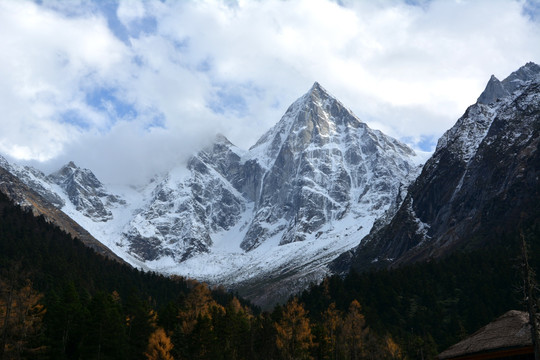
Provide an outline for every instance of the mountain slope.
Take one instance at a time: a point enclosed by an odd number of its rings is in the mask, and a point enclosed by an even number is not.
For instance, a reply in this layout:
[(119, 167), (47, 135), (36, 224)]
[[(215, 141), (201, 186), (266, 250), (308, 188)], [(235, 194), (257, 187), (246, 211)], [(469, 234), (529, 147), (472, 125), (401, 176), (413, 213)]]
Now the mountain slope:
[[(439, 141), (435, 152), (426, 164), (417, 180), (411, 185), (402, 206), (388, 225), (370, 234), (356, 250), (351, 261), (352, 266), (359, 269), (390, 264), (397, 265), (441, 256), (457, 249), (477, 248), (495, 241), (504, 233), (516, 228), (520, 222), (537, 213), (540, 200), (540, 154), (539, 150), (540, 110), (540, 66), (529, 63), (500, 82), (493, 76), (477, 103), (469, 107), (453, 128), (447, 131)], [(337, 270), (344, 270), (348, 260), (344, 256), (334, 264)]]
[(328, 272), (327, 263), (338, 255), (358, 245), (379, 217), (390, 218), (400, 205), (405, 190), (419, 170), (419, 157), (404, 144), (370, 128), (316, 82), (310, 90), (291, 105), (281, 120), (248, 151), (238, 149), (223, 136), (218, 136), (214, 143), (194, 155), (185, 166), (176, 163), (167, 173), (156, 175), (150, 183), (140, 188), (120, 187), (112, 188), (102, 184), (89, 170), (78, 168), (72, 162), (48, 177), (30, 168), (11, 166), (11, 171), (63, 211), (124, 259), (135, 266), (167, 273), (184, 275), (234, 288), (254, 299), (271, 301), (278, 297), (287, 298), (290, 293), (322, 278)]
[(122, 234), (130, 252), (145, 262), (167, 257), (178, 263), (183, 261), (197, 254), (209, 252), (213, 243), (211, 235), (216, 232), (229, 230), (239, 220), (246, 208), (246, 201), (224, 176), (225, 171), (231, 171), (238, 166), (239, 158), (235, 151), (239, 151), (224, 136), (219, 136), (214, 144), (198, 153), (189, 160), (186, 169), (176, 168), (171, 170), (158, 181), (150, 186), (150, 196), (124, 230)]
[[(405, 145), (369, 128), (316, 82), (308, 93), (291, 105), (281, 120), (248, 151), (238, 149), (222, 136), (188, 162), (188, 171), (173, 170), (154, 188), (167, 188), (170, 193), (157, 196), (155, 190), (151, 198), (158, 200), (163, 213), (154, 210), (141, 212), (137, 216), (141, 223), (150, 219), (146, 214), (159, 215), (150, 221), (171, 223), (171, 213), (178, 220), (179, 228), (188, 226), (191, 235), (179, 237), (167, 242), (157, 241), (150, 248), (168, 247), (171, 251), (145, 261), (145, 265), (162, 272), (177, 273), (233, 288), (260, 304), (286, 298), (293, 292), (321, 279), (328, 272), (327, 263), (343, 252), (357, 245), (368, 232), (377, 218), (397, 207), (402, 199), (400, 195), (419, 170), (415, 153)], [(153, 232), (140, 244), (149, 244)], [(182, 251), (180, 246), (193, 246), (192, 250)], [(168, 211), (164, 209), (192, 209), (189, 211)], [(133, 245), (128, 233), (125, 242)], [(140, 229), (152, 228), (136, 225)]]
[(78, 168), (73, 162), (69, 163), (56, 172), (48, 176), (47, 180), (52, 183), (58, 185), (67, 195), (71, 203), (75, 205), (77, 211), (96, 222), (112, 220), (112, 213), (108, 208), (117, 204), (125, 205), (125, 202), (114, 195), (107, 192), (104, 186), (95, 176), (90, 170)]
[(279, 245), (305, 240), (324, 225), (337, 222), (351, 215), (357, 218), (378, 217), (395, 201), (400, 186), (407, 182), (408, 175), (416, 169), (411, 159), (416, 155), (411, 149), (395, 140), (370, 129), (339, 102), (329, 94), (316, 82), (309, 92), (291, 105), (279, 123), (262, 137), (250, 151), (250, 158), (256, 156), (263, 172), (259, 193), (255, 199), (255, 214), (241, 246), (245, 250), (251, 250), (267, 239), (279, 233)]
[[(43, 192), (47, 196), (44, 196), (28, 186), (6, 169), (7, 168), (15, 172), (13, 167), (0, 155), (0, 191), (4, 194), (14, 203), (31, 212), (36, 216), (43, 216), (46, 221), (55, 225), (68, 234), (81, 240), (87, 246), (91, 248), (99, 254), (123, 263), (125, 262), (101, 242), (92, 236), (89, 232), (63, 212), (58, 209), (55, 205), (63, 204), (63, 200), (54, 193), (49, 193), (42, 187), (40, 182), (30, 180), (31, 178), (27, 176), (26, 180), (33, 184)], [(28, 174), (40, 176), (44, 175), (34, 169), (28, 168)]]

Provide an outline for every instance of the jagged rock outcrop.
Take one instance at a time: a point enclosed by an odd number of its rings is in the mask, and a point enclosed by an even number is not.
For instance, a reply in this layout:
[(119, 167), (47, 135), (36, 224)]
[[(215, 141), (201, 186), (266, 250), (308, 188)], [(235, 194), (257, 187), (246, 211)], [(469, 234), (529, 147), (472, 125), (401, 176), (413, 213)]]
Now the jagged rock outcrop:
[(123, 235), (129, 245), (129, 250), (139, 258), (152, 261), (167, 255), (180, 262), (198, 253), (208, 252), (212, 244), (211, 234), (215, 232), (226, 231), (235, 225), (246, 208), (246, 200), (231, 184), (225, 177), (237, 178), (238, 174), (240, 157), (237, 153), (237, 149), (223, 136), (218, 136), (214, 144), (200, 152), (189, 160), (186, 170), (169, 172), (154, 188), (150, 199), (131, 221)]
[(389, 224), (371, 233), (355, 251), (353, 256), (347, 255), (335, 262), (334, 270), (339, 271), (347, 270), (349, 264), (358, 269), (363, 269), (373, 266), (397, 265), (442, 256), (458, 249), (477, 248), (497, 240), (505, 232), (516, 228), (522, 219), (538, 214), (540, 199), (540, 154), (539, 150), (540, 110), (540, 66), (529, 63), (501, 82), (492, 77), (477, 103), (471, 106), (452, 128), (442, 136), (432, 157), (427, 162), (417, 180), (412, 184), (402, 205)]
[(56, 172), (48, 176), (47, 180), (52, 183), (57, 184), (67, 195), (71, 203), (75, 206), (77, 211), (81, 212), (85, 216), (90, 218), (94, 221), (101, 221), (105, 222), (113, 218), (109, 207), (120, 204), (125, 205), (124, 201), (115, 195), (108, 193), (103, 185), (90, 170), (77, 167), (73, 162), (69, 163)]
[[(8, 196), (12, 202), (31, 212), (36, 216), (43, 216), (46, 221), (55, 225), (70, 235), (79, 239), (87, 246), (91, 248), (99, 254), (123, 263), (125, 262), (107, 247), (95, 238), (84, 228), (56, 207), (57, 204), (62, 204), (63, 200), (54, 205), (46, 198), (32, 189), (10, 171), (15, 171), (16, 167), (9, 164), (4, 158), (0, 156), (0, 191)], [(44, 178), (43, 174), (31, 168), (25, 168), (32, 174)], [(32, 180), (31, 184), (41, 184)], [(26, 181), (30, 181), (31, 177), (26, 177)], [(40, 185), (39, 189), (44, 190)], [(20, 169), (15, 173), (20, 173)]]
[(124, 234), (131, 251), (143, 260), (154, 260), (167, 255), (181, 262), (196, 254), (211, 251), (213, 234), (228, 231), (244, 219), (240, 232), (242, 250), (251, 251), (269, 239), (276, 238), (279, 245), (310, 239), (323, 234), (322, 227), (329, 224), (339, 227), (340, 220), (347, 216), (361, 217), (370, 228), (375, 219), (394, 207), (400, 190), (408, 184), (418, 167), (413, 160), (415, 153), (409, 147), (377, 131), (372, 131), (316, 82), (308, 93), (292, 104), (278, 124), (270, 130), (247, 152), (237, 148), (220, 134), (213, 144), (188, 160), (188, 171), (176, 179), (169, 174), (155, 187), (151, 199), (130, 223)]

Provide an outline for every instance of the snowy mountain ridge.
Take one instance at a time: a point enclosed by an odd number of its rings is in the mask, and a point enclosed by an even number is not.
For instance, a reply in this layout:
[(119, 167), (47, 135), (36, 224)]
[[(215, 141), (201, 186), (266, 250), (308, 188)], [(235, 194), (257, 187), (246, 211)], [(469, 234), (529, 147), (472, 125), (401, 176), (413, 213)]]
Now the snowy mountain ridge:
[(518, 223), (537, 212), (540, 166), (538, 147), (539, 142), (540, 66), (533, 63), (528, 63), (501, 81), (492, 76), (476, 103), (470, 106), (456, 124), (441, 137), (433, 155), (426, 163), (420, 175), (410, 187), (403, 203), (391, 221), (383, 227), (373, 230), (353, 253), (334, 262), (332, 266), (335, 271), (349, 271), (349, 264), (358, 269), (365, 269), (375, 264), (379, 266), (392, 266), (439, 257), (458, 249), (471, 249), (497, 241), (504, 233), (516, 228)]
[(75, 220), (95, 237), (128, 262), (136, 266), (166, 273), (184, 275), (208, 282), (236, 288), (256, 301), (263, 302), (267, 295), (287, 297), (294, 289), (298, 290), (328, 273), (327, 264), (341, 253), (357, 246), (379, 217), (390, 218), (403, 199), (402, 193), (419, 172), (420, 157), (411, 149), (398, 141), (371, 129), (316, 82), (307, 93), (292, 104), (279, 122), (246, 151), (237, 148), (221, 134), (212, 144), (194, 155), (185, 166), (173, 166), (168, 173), (157, 177), (140, 190), (127, 187), (112, 189), (101, 183), (89, 170), (81, 169), (70, 163), (48, 177), (34, 169), (9, 164), (3, 160), (0, 164)]

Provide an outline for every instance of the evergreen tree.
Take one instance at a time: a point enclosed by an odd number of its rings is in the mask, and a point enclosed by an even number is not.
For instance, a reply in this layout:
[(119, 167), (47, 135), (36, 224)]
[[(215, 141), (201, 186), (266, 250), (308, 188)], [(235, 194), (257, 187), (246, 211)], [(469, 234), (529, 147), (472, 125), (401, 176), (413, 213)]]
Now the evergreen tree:
[(251, 327), (250, 350), (250, 355), (247, 359), (273, 360), (278, 358), (276, 342), (276, 330), (275, 323), (277, 319), (269, 313), (264, 312), (252, 320)]
[(129, 355), (129, 359), (144, 359), (144, 352), (146, 351), (151, 334), (155, 331), (157, 318), (156, 314), (148, 302), (141, 299), (141, 296), (132, 291), (124, 307), (126, 322), (126, 333), (128, 341)]
[(126, 359), (126, 349), (127, 341), (125, 333), (125, 327), (119, 304), (115, 303), (111, 295), (99, 291), (92, 299), (88, 307), (89, 313), (89, 319), (83, 344), (83, 351), (82, 358), (87, 359)]
[(80, 349), (83, 338), (85, 326), (88, 316), (87, 309), (83, 304), (73, 282), (69, 282), (63, 286), (59, 295), (53, 290), (47, 298), (48, 310), (45, 318), (47, 325), (47, 334), (51, 345), (50, 356), (56, 359), (72, 359), (80, 357)]

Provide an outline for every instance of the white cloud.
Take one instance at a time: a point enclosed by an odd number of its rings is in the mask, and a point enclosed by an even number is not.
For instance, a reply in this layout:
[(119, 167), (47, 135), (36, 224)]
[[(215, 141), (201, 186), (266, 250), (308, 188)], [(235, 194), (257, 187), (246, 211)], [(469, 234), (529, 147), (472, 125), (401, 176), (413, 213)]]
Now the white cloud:
[[(0, 142), (0, 152), (20, 159), (49, 160), (53, 163), (73, 159), (112, 181), (133, 180), (136, 173), (151, 173), (167, 166), (168, 161), (184, 158), (217, 132), (222, 132), (242, 148), (252, 145), (260, 135), (277, 122), (289, 104), (308, 90), (314, 81), (318, 81), (371, 126), (417, 145), (428, 138), (433, 142), (475, 101), (493, 72), (502, 79), (527, 61), (540, 62), (540, 25), (523, 12), (523, 2), (508, 0), (453, 1), (437, 0), (414, 6), (400, 2), (347, 1), (344, 6), (328, 0), (262, 1), (206, 1), (136, 2), (121, 0), (116, 10), (116, 25), (110, 20), (115, 14), (100, 12), (101, 3), (89, 1), (69, 2), (47, 1), (41, 6), (30, 2), (0, 1), (0, 66), (0, 106), (2, 110)], [(128, 41), (119, 40), (111, 26), (125, 26), (131, 36)], [(120, 174), (114, 172), (118, 163), (125, 164)], [(143, 170), (141, 164), (151, 164)]]
[[(276, 101), (281, 102), (280, 112), (290, 102), (307, 90), (313, 81), (319, 81), (359, 115), (376, 121), (397, 137), (418, 137), (424, 130), (428, 136), (440, 134), (452, 124), (468, 105), (475, 101), (492, 72), (501, 72), (503, 77), (527, 61), (540, 58), (540, 51), (536, 44), (539, 36), (537, 24), (529, 23), (522, 13), (522, 3), (514, 1), (479, 1), (469, 2), (435, 1), (423, 7), (412, 6), (394, 1), (383, 5), (370, 2), (352, 2), (344, 7), (332, 2), (331, 1), (289, 1), (241, 2), (236, 7), (228, 7), (217, 1), (190, 3), (173, 3), (172, 8), (153, 10), (159, 21), (158, 31), (161, 36), (188, 44), (182, 53), (183, 61), (193, 69), (206, 60), (210, 65), (208, 71), (211, 80), (218, 84), (225, 83), (249, 84), (264, 91), (258, 98), (249, 98), (249, 119), (254, 118)], [(275, 112), (260, 125), (266, 128), (272, 125), (280, 115)], [(424, 126), (410, 126), (410, 122), (417, 123)], [(415, 119), (416, 108), (420, 119)]]
[(0, 58), (0, 76), (3, 80), (0, 84), (0, 106), (3, 114), (1, 122), (3, 130), (0, 136), (0, 148), (2, 152), (23, 159), (47, 160), (60, 154), (66, 144), (80, 137), (80, 131), (75, 124), (65, 121), (62, 115), (67, 112), (80, 113), (81, 120), (89, 126), (103, 127), (108, 120), (88, 108), (85, 102), (85, 94), (82, 87), (98, 78), (102, 79), (111, 75), (112, 68), (121, 63), (125, 52), (118, 40), (113, 37), (102, 18), (69, 19), (51, 11), (47, 11), (32, 3), (24, 2), (0, 2), (0, 51), (5, 55)]

